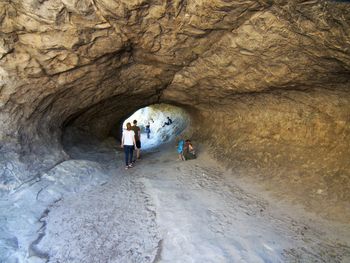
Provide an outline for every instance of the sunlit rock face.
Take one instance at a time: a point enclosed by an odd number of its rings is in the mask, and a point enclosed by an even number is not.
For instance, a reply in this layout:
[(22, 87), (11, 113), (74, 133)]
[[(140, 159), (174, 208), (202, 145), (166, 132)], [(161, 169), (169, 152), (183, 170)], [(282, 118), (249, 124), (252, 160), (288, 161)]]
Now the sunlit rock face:
[(133, 1), (115, 0), (85, 0), (65, 1), (14, 0), (0, 2), (0, 119), (1, 161), (2, 171), (1, 182), (4, 188), (11, 188), (41, 171), (49, 168), (68, 157), (62, 149), (61, 142), (62, 129), (67, 125), (81, 126), (100, 137), (106, 137), (114, 126), (137, 109), (155, 103), (164, 102), (181, 106), (190, 112), (194, 121), (195, 136), (210, 144), (218, 158), (232, 165), (254, 167), (262, 170), (273, 168), (269, 178), (284, 178), (285, 185), (296, 185), (292, 192), (306, 190), (300, 185), (310, 185), (307, 196), (317, 201), (319, 197), (328, 197), (337, 202), (350, 200), (346, 190), (349, 186), (350, 126), (350, 93), (349, 89), (350, 53), (350, 9), (348, 3), (332, 1), (223, 1), (216, 0), (176, 1), (137, 0)]
[[(182, 139), (186, 139), (183, 132), (190, 124), (190, 118), (186, 111), (182, 108), (166, 104), (157, 104), (149, 106), (140, 109), (134, 113), (124, 121), (121, 128), (124, 130), (126, 128), (126, 124), (130, 122), (131, 126), (136, 119), (137, 125), (140, 129), (141, 137), (142, 150), (153, 149), (165, 143)], [(112, 132), (116, 137), (120, 136), (120, 131), (116, 130), (116, 134)], [(147, 133), (146, 125), (149, 125), (149, 133)], [(171, 122), (168, 120), (168, 116)]]

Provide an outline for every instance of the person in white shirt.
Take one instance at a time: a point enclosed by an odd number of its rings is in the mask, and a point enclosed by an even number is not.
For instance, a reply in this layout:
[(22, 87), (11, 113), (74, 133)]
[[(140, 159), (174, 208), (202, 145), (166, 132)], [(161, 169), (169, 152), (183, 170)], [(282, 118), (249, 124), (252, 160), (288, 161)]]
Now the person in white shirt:
[(131, 123), (127, 123), (126, 126), (126, 130), (123, 131), (121, 143), (121, 147), (124, 148), (125, 158), (125, 162), (126, 166), (125, 169), (128, 169), (133, 167), (132, 162), (133, 155), (133, 151), (134, 147), (136, 149), (135, 133), (132, 129)]

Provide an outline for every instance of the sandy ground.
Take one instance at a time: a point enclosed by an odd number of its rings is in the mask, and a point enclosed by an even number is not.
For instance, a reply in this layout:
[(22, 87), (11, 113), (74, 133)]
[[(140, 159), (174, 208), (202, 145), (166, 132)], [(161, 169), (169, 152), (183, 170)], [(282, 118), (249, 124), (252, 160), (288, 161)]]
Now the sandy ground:
[[(86, 170), (81, 170), (79, 181), (69, 182), (69, 190), (57, 196), (57, 172), (46, 176), (55, 182), (56, 187), (37, 187), (36, 200), (49, 195), (53, 196), (51, 204), (40, 216), (40, 226), (35, 237), (28, 238), (31, 242), (28, 250), (18, 262), (190, 262), (350, 262), (350, 226), (322, 220), (297, 207), (269, 199), (267, 195), (257, 192), (253, 184), (236, 178), (233, 171), (227, 171), (212, 159), (204, 147), (200, 149), (198, 159), (184, 162), (178, 160), (174, 143), (144, 153), (133, 169), (124, 170), (123, 155), (120, 149), (108, 143), (103, 146), (91, 146), (72, 147), (69, 152), (76, 160), (72, 165), (92, 167), (92, 163), (97, 167), (89, 171), (91, 179), (84, 179), (87, 174)], [(19, 245), (16, 250), (27, 250)], [(70, 166), (65, 165), (66, 172)]]
[(182, 162), (177, 159), (175, 146), (171, 144), (144, 154), (133, 169), (124, 170), (121, 152), (117, 151), (116, 158), (106, 158), (111, 153), (106, 151), (97, 156), (96, 151), (80, 153), (82, 157), (101, 161), (103, 165), (108, 166), (112, 176), (106, 183), (90, 190), (76, 194), (55, 204), (46, 218), (46, 234), (37, 247), (48, 255), (51, 262), (350, 262), (349, 231), (348, 226), (336, 225), (329, 227), (330, 222), (323, 222), (305, 214), (296, 208), (297, 214), (293, 214), (293, 207), (279, 206), (251, 191), (250, 187), (235, 180), (231, 172), (227, 172), (202, 149), (197, 160)]

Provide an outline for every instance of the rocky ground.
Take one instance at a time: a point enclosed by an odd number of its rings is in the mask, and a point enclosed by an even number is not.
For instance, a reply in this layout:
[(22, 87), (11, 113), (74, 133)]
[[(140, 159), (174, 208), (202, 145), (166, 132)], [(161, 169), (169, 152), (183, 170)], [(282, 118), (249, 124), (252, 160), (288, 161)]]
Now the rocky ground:
[(1, 238), (1, 262), (266, 262), (350, 262), (350, 225), (322, 220), (293, 205), (272, 200), (256, 191), (253, 184), (236, 178), (233, 171), (227, 171), (211, 158), (204, 146), (199, 147), (199, 159), (183, 162), (178, 160), (174, 145), (170, 144), (145, 152), (134, 168), (124, 171), (122, 152), (111, 139), (97, 146), (91, 139), (89, 145), (77, 145), (69, 149), (71, 156), (76, 159), (62, 163), (36, 181), (28, 184), (1, 201), (2, 225), (3, 234)]

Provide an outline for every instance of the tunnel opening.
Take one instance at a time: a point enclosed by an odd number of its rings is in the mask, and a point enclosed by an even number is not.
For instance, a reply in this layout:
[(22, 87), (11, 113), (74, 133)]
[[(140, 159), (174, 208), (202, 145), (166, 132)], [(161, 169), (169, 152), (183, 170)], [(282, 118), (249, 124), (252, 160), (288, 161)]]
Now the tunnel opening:
[[(163, 103), (149, 105), (132, 111), (128, 109), (124, 109), (124, 111), (114, 111), (110, 108), (111, 112), (107, 115), (108, 110), (98, 105), (91, 109), (76, 115), (65, 122), (62, 132), (61, 140), (64, 151), (73, 159), (78, 159), (85, 158), (92, 161), (99, 156), (98, 153), (103, 148), (116, 151), (120, 151), (120, 144), (123, 130), (129, 121), (132, 125), (134, 120), (137, 120), (137, 124), (141, 130), (141, 136), (142, 150), (151, 150), (164, 144), (173, 142), (189, 129), (191, 125), (191, 117), (190, 108)], [(147, 135), (147, 125), (149, 125), (150, 132)], [(171, 123), (167, 120), (169, 116)]]
[(145, 150), (151, 149), (159, 146), (162, 144), (170, 142), (176, 140), (185, 129), (189, 126), (190, 122), (190, 117), (187, 111), (180, 107), (175, 106), (168, 104), (161, 103), (147, 106), (138, 110), (128, 117), (122, 122), (122, 129), (125, 129), (126, 125), (129, 121), (132, 125), (135, 120), (137, 121), (137, 126), (139, 126), (141, 130), (141, 137), (142, 149)]

